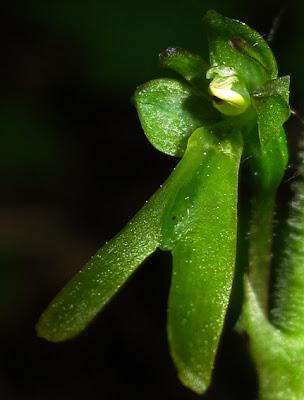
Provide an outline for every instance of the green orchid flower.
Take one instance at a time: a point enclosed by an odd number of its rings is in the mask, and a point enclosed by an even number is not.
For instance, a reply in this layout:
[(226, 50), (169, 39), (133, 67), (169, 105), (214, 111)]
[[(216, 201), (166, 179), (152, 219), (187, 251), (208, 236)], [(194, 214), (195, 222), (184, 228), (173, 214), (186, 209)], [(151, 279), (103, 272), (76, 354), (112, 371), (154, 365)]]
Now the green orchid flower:
[[(283, 123), (288, 119), (290, 112), (288, 103), (289, 77), (278, 78), (276, 61), (268, 45), (259, 34), (241, 22), (224, 17), (211, 10), (203, 17), (209, 41), (209, 64), (199, 56), (181, 48), (169, 48), (160, 55), (160, 64), (180, 77), (155, 79), (137, 88), (133, 98), (145, 135), (156, 149), (169, 155), (182, 158), (166, 181), (122, 231), (100, 249), (87, 264), (62, 290), (43, 313), (37, 326), (38, 335), (54, 342), (70, 339), (81, 333), (140, 265), (157, 249), (172, 252), (173, 269), (168, 308), (168, 337), (171, 353), (182, 383), (197, 393), (203, 393), (208, 387), (230, 297), (236, 259), (239, 172), (241, 163), (252, 189), (253, 205), (253, 221), (252, 236), (249, 245), (250, 263), (246, 275), (263, 309), (267, 301), (267, 280), (270, 246), (272, 211), (276, 190), (283, 176), (288, 160), (288, 154)], [(246, 318), (239, 323), (244, 329)]]

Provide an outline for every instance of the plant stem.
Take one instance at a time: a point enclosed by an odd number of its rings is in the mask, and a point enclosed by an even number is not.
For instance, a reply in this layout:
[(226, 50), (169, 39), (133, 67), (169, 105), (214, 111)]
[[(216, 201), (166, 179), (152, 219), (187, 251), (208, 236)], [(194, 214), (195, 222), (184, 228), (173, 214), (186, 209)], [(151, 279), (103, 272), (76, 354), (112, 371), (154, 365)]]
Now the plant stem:
[(273, 224), (273, 218), (275, 199), (275, 195), (272, 191), (268, 193), (259, 194), (252, 200), (252, 215), (250, 224), (249, 239), (249, 264), (248, 279), (261, 308), (266, 316), (268, 307), (270, 266), (272, 252), (271, 252)]
[[(291, 205), (291, 214), (287, 223), (289, 230), (286, 240), (286, 248), (279, 269), (278, 278), (275, 288), (274, 307), (270, 312), (271, 322), (267, 315), (269, 270), (271, 242), (271, 223), (274, 202), (269, 197), (262, 202), (262, 198), (256, 199), (253, 205), (253, 214), (251, 224), (249, 272), (245, 280), (245, 298), (242, 316), (242, 328), (248, 333), (250, 351), (256, 366), (259, 379), (259, 400), (304, 400), (304, 394), (304, 294), (304, 181), (294, 184), (294, 199)], [(304, 177), (304, 166), (301, 173)]]
[(294, 186), (294, 199), (291, 204), (290, 217), (287, 222), (289, 230), (286, 242), (285, 252), (280, 267), (276, 287), (274, 306), (272, 313), (272, 320), (274, 324), (285, 332), (292, 335), (300, 336), (304, 339), (304, 259), (304, 182), (297, 182)]
[(246, 299), (243, 311), (243, 323), (249, 336), (249, 342), (250, 352), (255, 363), (259, 380), (259, 400), (303, 400), (304, 396), (304, 341), (287, 335), (272, 325), (267, 318), (260, 306), (247, 278), (245, 278), (245, 295)]

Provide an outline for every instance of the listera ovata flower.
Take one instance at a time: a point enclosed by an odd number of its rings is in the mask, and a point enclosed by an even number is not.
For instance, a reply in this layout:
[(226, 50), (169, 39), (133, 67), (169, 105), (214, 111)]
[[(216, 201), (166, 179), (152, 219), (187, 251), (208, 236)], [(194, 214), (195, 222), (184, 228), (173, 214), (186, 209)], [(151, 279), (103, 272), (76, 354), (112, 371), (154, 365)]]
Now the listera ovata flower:
[[(171, 48), (160, 55), (162, 65), (178, 74), (180, 79), (165, 78), (153, 80), (137, 88), (133, 99), (145, 134), (153, 146), (165, 153), (182, 159), (164, 184), (118, 235), (102, 247), (83, 269), (55, 298), (41, 317), (37, 327), (38, 335), (52, 341), (62, 341), (76, 336), (91, 322), (104, 306), (146, 258), (158, 248), (173, 253), (173, 274), (169, 298), (168, 317), (168, 336), (172, 356), (182, 382), (197, 393), (203, 393), (209, 385), (219, 340), (222, 331), (231, 289), (236, 255), (238, 180), (241, 157), (250, 155), (249, 171), (256, 185), (266, 190), (277, 185), (281, 178), (287, 162), (287, 153), (282, 124), (288, 117), (288, 79), (278, 78), (275, 59), (267, 44), (259, 34), (244, 24), (209, 11), (204, 19), (209, 39), (210, 63), (206, 63), (200, 56), (178, 48)], [(267, 107), (278, 99), (279, 116), (269, 126)]]

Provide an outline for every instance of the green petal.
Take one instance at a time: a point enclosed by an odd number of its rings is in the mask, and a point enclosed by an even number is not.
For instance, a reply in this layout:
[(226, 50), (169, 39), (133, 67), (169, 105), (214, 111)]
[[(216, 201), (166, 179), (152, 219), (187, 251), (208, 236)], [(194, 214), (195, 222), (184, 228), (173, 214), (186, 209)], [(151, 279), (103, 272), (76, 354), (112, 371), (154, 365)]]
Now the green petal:
[(245, 81), (250, 91), (254, 90), (258, 86), (270, 79), (276, 78), (277, 74), (277, 68), (276, 61), (270, 48), (260, 34), (243, 23), (239, 21), (225, 17), (212, 10), (205, 15), (204, 20), (206, 27), (209, 40), (210, 58), (211, 66), (224, 65), (233, 67), (237, 72)]
[(223, 325), (231, 289), (235, 260), (237, 223), (237, 208), (238, 174), (242, 146), (239, 136), (233, 134), (227, 139), (220, 139), (203, 129), (198, 129), (190, 138), (187, 150), (176, 170), (185, 179), (168, 203), (163, 220), (164, 241), (162, 248), (173, 251), (173, 275), (169, 299), (168, 320), (168, 334), (171, 352), (181, 380), (186, 386), (198, 393), (203, 393), (209, 385), (215, 357)]
[(178, 73), (185, 79), (190, 82), (193, 86), (199, 89), (207, 95), (208, 82), (206, 78), (206, 74), (209, 66), (199, 55), (195, 54), (181, 48), (174, 48), (170, 47), (160, 54), (160, 62), (163, 67), (170, 69)]
[(197, 128), (213, 121), (218, 115), (212, 106), (206, 100), (194, 93), (190, 86), (173, 79), (159, 79), (148, 82), (137, 89), (134, 96), (135, 103), (143, 129), (148, 139), (154, 147), (167, 154), (181, 157), (185, 151), (188, 139), (192, 132)]

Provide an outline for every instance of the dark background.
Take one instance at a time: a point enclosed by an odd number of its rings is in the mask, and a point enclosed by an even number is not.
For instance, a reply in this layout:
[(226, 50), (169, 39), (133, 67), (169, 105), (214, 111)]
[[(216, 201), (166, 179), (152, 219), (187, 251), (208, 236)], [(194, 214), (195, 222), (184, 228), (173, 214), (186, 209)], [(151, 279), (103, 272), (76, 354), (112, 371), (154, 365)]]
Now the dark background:
[[(194, 399), (198, 397), (179, 384), (169, 356), (165, 333), (166, 303), (170, 280), (170, 256), (159, 253), (152, 257), (129, 282), (86, 333), (74, 341), (58, 345), (48, 343), (36, 337), (34, 326), (40, 314), (54, 295), (103, 243), (117, 233), (165, 179), (178, 161), (153, 149), (144, 136), (130, 98), (136, 86), (150, 79), (165, 75), (158, 66), (158, 53), (169, 46), (177, 45), (200, 53), (207, 59), (207, 43), (200, 17), (211, 7), (225, 15), (243, 20), (262, 33), (267, 34), (280, 10), (284, 11), (272, 45), (280, 67), (280, 75), (291, 74), (292, 90), (291, 104), (301, 113), (303, 109), (304, 71), (303, 43), (304, 35), (304, 2), (266, 2), (177, 0), (144, 2), (139, 0), (95, 1), (30, 0), (19, 2), (2, 2), (0, 6), (0, 324), (0, 400), (96, 399), (113, 400), (126, 398), (139, 399)], [(254, 371), (247, 359), (243, 342), (231, 331), (236, 315), (230, 315), (219, 353), (212, 386), (205, 399), (254, 399), (256, 387)], [(294, 120), (288, 124), (288, 134), (292, 150), (300, 137), (300, 124)], [(279, 201), (283, 207), (288, 193), (288, 182), (293, 173), (291, 168), (280, 192)]]

